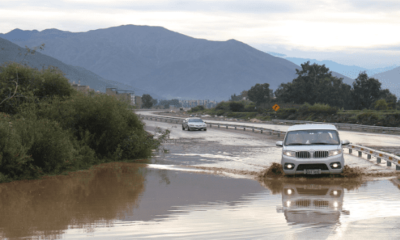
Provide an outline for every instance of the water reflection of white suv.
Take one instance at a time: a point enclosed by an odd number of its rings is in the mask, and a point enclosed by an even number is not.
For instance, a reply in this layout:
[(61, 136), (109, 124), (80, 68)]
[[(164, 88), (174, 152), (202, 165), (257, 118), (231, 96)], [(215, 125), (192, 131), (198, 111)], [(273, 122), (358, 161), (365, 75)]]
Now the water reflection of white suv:
[(341, 213), (349, 214), (349, 211), (344, 211), (342, 210), (344, 195), (344, 191), (343, 187), (339, 185), (321, 184), (291, 184), (285, 183), (282, 190), (282, 207), (277, 207), (277, 212), (284, 212), (287, 222), (292, 223), (332, 223), (336, 224), (339, 220)]
[(340, 141), (338, 132), (335, 126), (327, 124), (307, 124), (291, 126), (287, 132), (284, 141), (275, 142), (277, 146), (282, 147), (282, 158), (281, 162), (284, 172), (289, 175), (298, 174), (320, 174), (324, 173), (333, 174), (338, 174), (342, 173), (344, 165), (344, 160), (342, 146), (350, 143), (346, 140)]

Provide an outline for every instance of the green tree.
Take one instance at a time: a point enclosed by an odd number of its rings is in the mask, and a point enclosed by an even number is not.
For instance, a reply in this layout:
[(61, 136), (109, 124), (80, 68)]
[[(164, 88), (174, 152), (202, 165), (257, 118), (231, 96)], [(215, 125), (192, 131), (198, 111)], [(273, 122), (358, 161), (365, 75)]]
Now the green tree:
[(230, 101), (238, 101), (242, 100), (242, 99), (241, 95), (238, 95), (235, 94), (231, 95), (231, 96), (229, 100)]
[(270, 100), (271, 96), (271, 92), (269, 88), (269, 84), (267, 83), (263, 83), (265, 84), (257, 84), (254, 86), (249, 90), (248, 91), (248, 96), (249, 100), (255, 102), (257, 106), (263, 103), (268, 103)]
[(235, 94), (231, 95), (231, 97), (229, 101), (239, 101), (247, 99), (248, 95), (248, 91), (245, 90), (243, 91), (238, 95)]
[(386, 101), (388, 105), (388, 109), (396, 109), (397, 99), (396, 95), (391, 93), (388, 89), (382, 89), (380, 93), (380, 97)]
[(243, 111), (245, 106), (244, 105), (242, 102), (233, 101), (235, 102), (230, 102), (229, 105), (230, 110), (234, 112), (239, 112)]
[(142, 107), (145, 108), (151, 108), (153, 105), (153, 98), (148, 94), (143, 94), (142, 99)]
[(308, 62), (301, 64), (301, 70), (296, 69), (297, 78), (295, 78), (292, 82), (286, 83), (282, 83), (275, 92), (276, 97), (278, 102), (293, 103), (301, 104), (308, 103), (312, 104), (319, 103), (328, 104), (331, 106), (350, 108), (351, 101), (350, 94), (351, 86), (343, 83), (343, 79), (332, 76), (332, 74), (325, 65), (311, 64)]
[(385, 99), (379, 99), (379, 100), (375, 102), (374, 107), (377, 110), (386, 110), (388, 109), (388, 105)]
[(377, 79), (368, 77), (368, 76), (365, 72), (361, 72), (358, 76), (353, 83), (353, 88), (351, 94), (354, 106), (357, 109), (367, 109), (371, 108), (373, 103), (377, 101), (381, 97), (382, 93), (381, 88), (381, 83)]

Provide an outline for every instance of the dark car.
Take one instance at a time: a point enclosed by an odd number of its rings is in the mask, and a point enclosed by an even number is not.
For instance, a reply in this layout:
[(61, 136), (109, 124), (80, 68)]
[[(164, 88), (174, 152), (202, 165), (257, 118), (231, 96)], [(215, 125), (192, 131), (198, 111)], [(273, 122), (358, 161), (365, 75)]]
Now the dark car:
[(182, 123), (182, 130), (186, 130), (187, 129), (188, 131), (195, 130), (202, 130), (206, 131), (207, 130), (207, 126), (205, 122), (203, 122), (203, 120), (199, 118), (186, 118), (188, 119), (184, 119)]

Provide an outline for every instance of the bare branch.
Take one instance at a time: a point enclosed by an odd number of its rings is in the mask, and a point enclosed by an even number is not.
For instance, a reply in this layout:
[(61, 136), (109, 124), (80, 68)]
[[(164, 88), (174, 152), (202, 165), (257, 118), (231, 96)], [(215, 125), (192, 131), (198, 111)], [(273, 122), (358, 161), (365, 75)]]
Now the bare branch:
[(16, 76), (17, 74), (17, 79), (16, 81), (14, 80), (11, 81), (14, 82), (16, 86), (13, 94), (12, 95), (12, 96), (5, 98), (1, 103), (0, 101), (0, 105), (7, 101), (8, 100), (12, 99), (16, 94), (17, 93), (18, 85), (18, 71), (17, 69), (17, 72)]

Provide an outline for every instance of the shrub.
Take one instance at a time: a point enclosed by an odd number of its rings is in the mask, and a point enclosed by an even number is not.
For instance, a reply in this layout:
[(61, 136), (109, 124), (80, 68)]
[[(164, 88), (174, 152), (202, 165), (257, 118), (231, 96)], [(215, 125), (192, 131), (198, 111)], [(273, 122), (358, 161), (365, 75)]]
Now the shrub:
[[(0, 118), (0, 182), (9, 181), (21, 177), (30, 177), (32, 172), (30, 168), (31, 164), (30, 163), (33, 159), (28, 155), (29, 145), (25, 147), (21, 138), (14, 127), (10, 117), (4, 114)], [(33, 143), (27, 139), (24, 141), (28, 140), (28, 144)]]
[(43, 101), (38, 105), (36, 110), (38, 117), (51, 119), (60, 123), (63, 129), (69, 129), (77, 140), (82, 141), (88, 146), (96, 152), (97, 157), (102, 158), (111, 158), (115, 160), (143, 158), (151, 155), (151, 150), (152, 142), (148, 138), (143, 124), (127, 103), (120, 101), (112, 96), (102, 95), (98, 95), (86, 96), (82, 94), (78, 94), (68, 100), (62, 101), (59, 99), (54, 99), (47, 101)]
[(383, 120), (384, 126), (395, 127), (396, 127), (400, 126), (400, 115), (399, 113), (395, 113), (393, 114), (386, 114)]
[(245, 110), (243, 111), (248, 112), (256, 112), (256, 105), (253, 103), (251, 103), (245, 106)]
[(303, 114), (313, 113), (328, 114), (336, 114), (338, 110), (338, 108), (336, 107), (332, 107), (327, 104), (321, 104), (317, 103), (313, 105), (311, 105), (307, 103), (305, 103), (300, 107), (298, 111)]
[[(70, 87), (67, 79), (63, 77), (62, 73), (54, 69), (39, 71), (16, 64), (12, 64), (1, 68), (0, 77), (0, 88), (0, 97), (6, 100), (0, 106), (0, 124), (0, 182), (21, 179), (35, 178), (44, 174), (57, 174), (66, 171), (81, 169), (101, 162), (151, 157), (151, 149), (157, 146), (153, 140), (149, 139), (143, 124), (128, 104), (110, 96), (93, 94), (88, 96), (77, 92)], [(15, 88), (18, 83), (18, 96), (10, 99), (6, 98)], [(9, 115), (3, 112), (8, 112), (13, 115)]]
[(234, 112), (240, 112), (244, 110), (244, 104), (240, 102), (229, 102), (229, 109)]
[(296, 114), (297, 112), (297, 110), (293, 108), (291, 108), (281, 109), (283, 108), (279, 109), (276, 113), (277, 117), (280, 119), (287, 119), (291, 116)]
[(30, 101), (36, 101), (43, 98), (50, 98), (55, 96), (64, 97), (69, 97), (74, 91), (61, 71), (55, 68), (50, 68), (40, 71), (14, 63), (11, 64), (0, 66), (0, 102), (6, 100), (0, 106), (0, 111), (13, 114), (17, 113), (17, 108), (23, 103)]
[(380, 99), (376, 101), (374, 105), (374, 109), (377, 110), (386, 110), (388, 109), (388, 105), (385, 99)]
[(57, 174), (67, 170), (73, 170), (90, 166), (95, 160), (94, 155), (94, 151), (78, 143), (76, 139), (68, 131), (61, 128), (57, 122), (46, 119), (37, 119), (33, 118), (25, 119), (14, 119), (4, 116), (0, 122), (0, 147), (1, 151), (0, 172), (3, 177), (2, 181), (31, 178), (44, 174)]
[(202, 105), (191, 108), (190, 112), (194, 112), (203, 111), (205, 110), (204, 106), (200, 106)]
[(229, 102), (223, 102), (225, 101), (218, 103), (216, 107), (215, 106), (215, 110), (219, 110), (228, 111), (230, 110)]
[(364, 112), (357, 115), (357, 121), (362, 124), (368, 124), (375, 123), (379, 120), (379, 116), (376, 113), (372, 112)]

